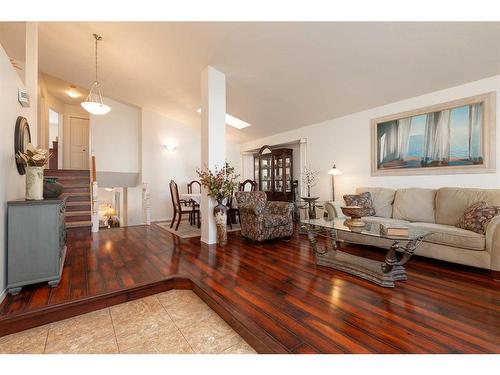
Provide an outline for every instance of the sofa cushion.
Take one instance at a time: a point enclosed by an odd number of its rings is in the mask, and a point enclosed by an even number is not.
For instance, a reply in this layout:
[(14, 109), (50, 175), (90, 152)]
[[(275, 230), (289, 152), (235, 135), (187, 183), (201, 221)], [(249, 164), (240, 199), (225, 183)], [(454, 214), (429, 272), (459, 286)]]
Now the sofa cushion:
[(466, 209), (463, 215), (459, 220), (456, 226), (460, 228), (472, 231), (481, 234), (486, 234), (486, 228), (491, 220), (496, 216), (500, 214), (500, 207), (494, 206), (489, 206), (484, 200), (479, 202), (475, 203)]
[(431, 223), (417, 222), (419, 223), (410, 223), (411, 227), (418, 228), (432, 233), (425, 238), (425, 241), (435, 243), (466, 249), (481, 251), (486, 249), (486, 243), (485, 236), (474, 232), (453, 226)]
[(414, 222), (422, 222), (435, 223), (435, 200), (436, 190), (432, 189), (418, 188), (406, 188), (402, 189), (398, 189), (395, 194), (393, 209), (393, 218), (398, 219), (406, 220)]
[(359, 194), (365, 192), (370, 192), (373, 204), (373, 208), (375, 209), (376, 216), (388, 218), (392, 217), (392, 207), (396, 190), (388, 188), (368, 187), (360, 187), (356, 189), (356, 193)]
[(369, 208), (369, 213), (366, 213), (370, 216), (372, 216), (376, 215), (376, 213), (373, 207), (373, 204), (370, 192), (364, 192), (362, 193), (357, 195), (349, 194), (343, 196), (346, 206), (357, 206), (367, 208)]
[(279, 214), (267, 214), (265, 215), (264, 216), (264, 227), (269, 228), (270, 228), (287, 225), (289, 224), (289, 221), (288, 216), (286, 216)]
[(465, 188), (440, 188), (436, 194), (436, 223), (451, 225), (455, 226), (468, 207), (477, 202), (484, 201), (489, 205), (500, 206), (500, 189), (487, 189)]

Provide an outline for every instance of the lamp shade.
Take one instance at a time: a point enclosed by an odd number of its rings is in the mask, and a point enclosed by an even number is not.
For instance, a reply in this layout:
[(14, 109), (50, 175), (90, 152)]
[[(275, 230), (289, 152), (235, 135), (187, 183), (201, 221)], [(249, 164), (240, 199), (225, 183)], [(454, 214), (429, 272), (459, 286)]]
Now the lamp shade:
[(332, 168), (332, 169), (329, 170), (328, 174), (334, 176), (343, 174), (342, 173), (342, 171), (340, 169), (336, 168), (335, 164)]
[(99, 115), (103, 115), (108, 113), (111, 109), (110, 107), (102, 103), (98, 102), (89, 101), (81, 102), (81, 106), (87, 111), (92, 114)]

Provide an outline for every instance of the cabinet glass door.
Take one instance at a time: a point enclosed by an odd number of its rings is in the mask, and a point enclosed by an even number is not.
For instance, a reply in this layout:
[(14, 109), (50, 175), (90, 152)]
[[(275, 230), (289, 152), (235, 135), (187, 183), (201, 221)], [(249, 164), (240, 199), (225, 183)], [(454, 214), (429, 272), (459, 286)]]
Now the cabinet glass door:
[(283, 160), (282, 156), (276, 156), (274, 160), (275, 163), (274, 168), (274, 183), (275, 185), (274, 190), (277, 192), (282, 192), (283, 190), (283, 185), (284, 179)]
[(259, 181), (259, 159), (260, 158), (256, 157), (254, 159), (254, 181)]
[(287, 156), (286, 158), (285, 156), (285, 166), (286, 186), (286, 192), (292, 192), (292, 172), (291, 174), (292, 162), (291, 157)]

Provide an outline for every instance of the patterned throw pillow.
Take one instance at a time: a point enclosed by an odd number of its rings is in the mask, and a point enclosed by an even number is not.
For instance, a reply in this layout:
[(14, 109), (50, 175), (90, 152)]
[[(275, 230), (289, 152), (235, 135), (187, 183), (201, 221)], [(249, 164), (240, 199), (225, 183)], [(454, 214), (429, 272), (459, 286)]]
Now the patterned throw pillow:
[(376, 213), (374, 207), (373, 209), (373, 204), (370, 192), (365, 192), (358, 195), (344, 195), (343, 197), (345, 202), (347, 206), (359, 206), (367, 208), (370, 208), (370, 212), (369, 212), (368, 216), (375, 216)]
[(481, 201), (473, 204), (465, 210), (464, 214), (459, 220), (456, 226), (459, 228), (469, 230), (481, 234), (486, 234), (486, 228), (490, 221), (496, 216), (500, 214), (500, 207), (492, 206), (488, 206), (487, 202)]

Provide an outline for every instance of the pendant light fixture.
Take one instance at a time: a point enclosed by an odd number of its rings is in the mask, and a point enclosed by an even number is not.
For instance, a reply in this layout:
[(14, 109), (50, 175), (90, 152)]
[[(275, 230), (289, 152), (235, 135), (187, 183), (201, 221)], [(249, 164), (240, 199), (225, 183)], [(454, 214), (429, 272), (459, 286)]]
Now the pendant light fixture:
[(92, 114), (98, 115), (102, 115), (107, 113), (112, 109), (103, 103), (102, 97), (100, 89), (100, 85), (98, 79), (98, 41), (102, 40), (101, 36), (97, 34), (93, 34), (95, 41), (95, 80), (85, 101), (81, 103), (81, 106), (87, 111)]

